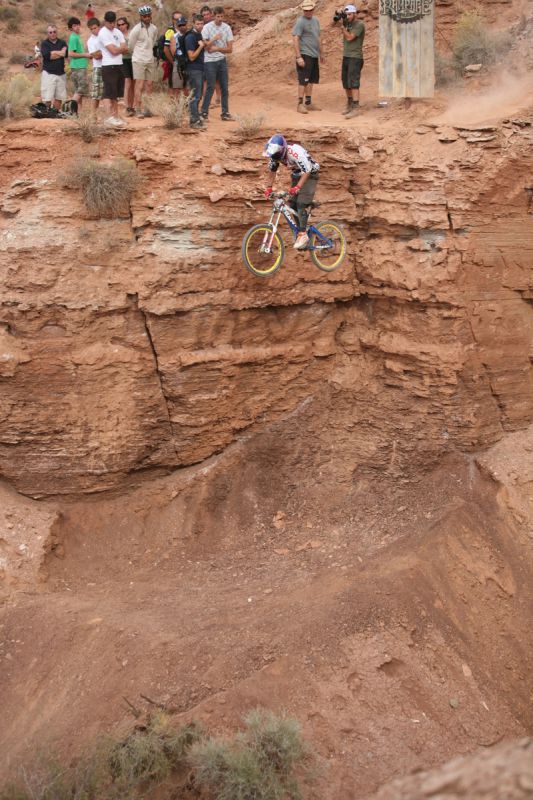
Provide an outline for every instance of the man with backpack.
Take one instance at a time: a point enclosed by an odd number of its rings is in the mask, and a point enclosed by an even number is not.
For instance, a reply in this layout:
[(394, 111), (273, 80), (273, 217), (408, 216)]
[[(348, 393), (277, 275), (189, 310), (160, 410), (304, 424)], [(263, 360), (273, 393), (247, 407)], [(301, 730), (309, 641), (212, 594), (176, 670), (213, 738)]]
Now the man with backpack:
[(135, 116), (141, 118), (148, 115), (142, 111), (141, 105), (143, 91), (151, 94), (153, 87), (153, 83), (157, 76), (156, 71), (156, 65), (153, 52), (157, 39), (157, 28), (152, 22), (152, 9), (149, 5), (138, 8), (140, 19), (138, 24), (133, 27), (128, 39), (128, 44), (132, 57), (132, 64), (133, 78), (135, 82), (134, 97)]
[[(169, 92), (177, 97), (182, 90), (185, 95), (188, 95), (187, 80), (187, 69), (188, 63), (185, 46), (185, 39), (187, 31), (187, 21), (185, 17), (181, 16), (174, 22), (178, 30), (170, 37), (169, 44), (169, 49), (172, 60), (172, 70), (169, 79)], [(165, 52), (166, 50), (166, 41), (165, 43)]]
[(193, 28), (185, 35), (185, 48), (188, 60), (188, 65), (187, 72), (190, 91), (189, 102), (190, 124), (190, 128), (201, 129), (205, 127), (199, 112), (199, 102), (202, 95), (204, 79), (204, 69), (205, 43), (203, 39), (202, 32), (204, 25), (202, 14), (196, 14), (193, 18)]

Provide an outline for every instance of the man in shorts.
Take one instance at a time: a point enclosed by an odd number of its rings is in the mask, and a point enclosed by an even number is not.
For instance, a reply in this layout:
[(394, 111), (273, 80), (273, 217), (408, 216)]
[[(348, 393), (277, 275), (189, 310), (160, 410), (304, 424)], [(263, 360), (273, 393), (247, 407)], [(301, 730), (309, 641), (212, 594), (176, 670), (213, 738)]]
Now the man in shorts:
[(148, 115), (141, 109), (143, 91), (151, 95), (153, 88), (153, 83), (157, 78), (157, 67), (153, 52), (158, 36), (157, 28), (152, 22), (152, 7), (147, 5), (138, 9), (140, 20), (133, 28), (128, 39), (129, 48), (132, 55), (132, 64), (133, 78), (135, 82), (134, 91), (134, 98), (135, 116), (141, 118)]
[(100, 28), (100, 21), (95, 17), (91, 17), (88, 22), (88, 26), (90, 34), (87, 44), (87, 49), (92, 59), (93, 70), (92, 71), (92, 79), (90, 89), (90, 94), (93, 110), (96, 114), (100, 101), (103, 97), (102, 64), (101, 52), (99, 48), (98, 36)]
[(73, 99), (77, 104), (79, 110), (82, 104), (83, 97), (89, 97), (89, 86), (87, 70), (90, 54), (86, 49), (80, 35), (81, 27), (81, 22), (79, 18), (75, 17), (70, 17), (67, 23), (70, 34), (68, 42), (68, 54), (70, 61), (71, 72), (70, 75), (74, 90)]
[(359, 103), (360, 76), (363, 65), (363, 45), (365, 33), (365, 26), (363, 22), (356, 19), (357, 10), (355, 6), (350, 4), (344, 8), (345, 16), (342, 27), (343, 39), (343, 55), (341, 76), (342, 84), (347, 96), (347, 106), (343, 113), (347, 119), (356, 116)]
[(56, 109), (60, 109), (63, 102), (67, 100), (67, 94), (65, 64), (65, 59), (67, 52), (67, 43), (58, 37), (56, 25), (48, 25), (47, 32), (47, 39), (43, 40), (40, 46), (42, 58), (41, 93), (42, 101), (48, 106), (53, 105)]
[(104, 122), (108, 125), (114, 127), (120, 127), (124, 124), (118, 113), (118, 98), (123, 96), (124, 90), (124, 77), (122, 69), (122, 55), (128, 48), (125, 38), (121, 31), (116, 28), (116, 14), (112, 11), (107, 11), (104, 16), (104, 23), (98, 35), (98, 42), (102, 57), (103, 100), (108, 115)]
[(295, 22), (292, 32), (294, 46), (296, 57), (296, 64), (298, 80), (298, 99), (297, 112), (305, 114), (313, 110), (321, 110), (319, 106), (312, 102), (312, 86), (319, 83), (319, 62), (324, 62), (321, 54), (320, 33), (320, 23), (314, 15), (315, 0), (303, 0), (300, 7), (303, 13)]

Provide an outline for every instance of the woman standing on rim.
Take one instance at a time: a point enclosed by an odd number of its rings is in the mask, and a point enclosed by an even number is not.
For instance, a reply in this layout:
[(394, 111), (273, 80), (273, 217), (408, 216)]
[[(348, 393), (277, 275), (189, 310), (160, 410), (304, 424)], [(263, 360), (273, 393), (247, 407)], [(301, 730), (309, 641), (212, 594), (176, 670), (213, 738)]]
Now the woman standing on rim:
[[(130, 50), (123, 56), (122, 68), (125, 80), (124, 93), (124, 100), (126, 107), (126, 115), (130, 117), (134, 115), (134, 109), (133, 105), (134, 97), (134, 85), (132, 67), (132, 58)], [(117, 26), (124, 36), (127, 43), (130, 29), (130, 25), (128, 20), (122, 16), (117, 19)]]

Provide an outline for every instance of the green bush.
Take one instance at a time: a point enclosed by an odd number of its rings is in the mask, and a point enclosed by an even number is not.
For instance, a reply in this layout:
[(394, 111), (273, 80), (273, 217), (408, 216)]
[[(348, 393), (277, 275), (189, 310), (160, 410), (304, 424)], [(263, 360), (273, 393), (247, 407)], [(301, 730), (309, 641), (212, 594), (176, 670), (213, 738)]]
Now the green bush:
[(294, 770), (309, 758), (310, 752), (302, 740), (299, 725), (295, 720), (258, 709), (249, 713), (245, 718), (245, 730), (237, 735), (233, 741), (216, 738), (211, 738), (194, 745), (191, 751), (191, 761), (194, 770), (196, 786), (210, 790), (216, 800), (281, 800), (285, 798), (299, 800), (301, 794)]
[(63, 184), (68, 187), (81, 189), (87, 209), (93, 215), (97, 217), (113, 217), (128, 216), (131, 197), (143, 181), (133, 162), (125, 159), (118, 159), (111, 163), (103, 163), (90, 159), (79, 159), (70, 166), (62, 180)]
[(109, 754), (109, 764), (114, 781), (124, 789), (132, 789), (141, 781), (150, 781), (158, 783), (183, 766), (190, 747), (201, 738), (201, 728), (195, 723), (189, 724), (178, 730), (172, 729), (168, 716), (159, 713), (152, 720), (149, 726), (144, 730), (135, 730), (124, 740), (113, 745)]

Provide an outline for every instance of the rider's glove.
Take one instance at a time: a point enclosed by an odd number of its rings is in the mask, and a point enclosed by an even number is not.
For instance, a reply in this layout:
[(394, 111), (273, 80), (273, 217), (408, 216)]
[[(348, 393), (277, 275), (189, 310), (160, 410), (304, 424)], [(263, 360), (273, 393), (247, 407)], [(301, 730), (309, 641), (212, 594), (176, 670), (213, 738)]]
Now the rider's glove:
[(270, 187), (269, 187), (265, 189), (264, 194), (265, 198), (269, 198), (273, 191), (274, 190)]
[(289, 189), (288, 193), (292, 196), (297, 195), (300, 189), (300, 187), (298, 186), (294, 186)]

